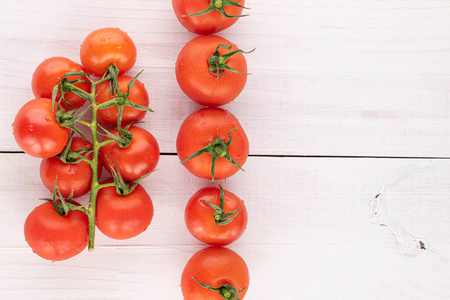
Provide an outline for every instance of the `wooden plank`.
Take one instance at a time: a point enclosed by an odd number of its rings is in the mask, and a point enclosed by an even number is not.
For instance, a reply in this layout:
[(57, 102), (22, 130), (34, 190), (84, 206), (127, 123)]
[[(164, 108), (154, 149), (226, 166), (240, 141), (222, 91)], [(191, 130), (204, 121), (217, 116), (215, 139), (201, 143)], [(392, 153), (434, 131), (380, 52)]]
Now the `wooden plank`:
[[(443, 300), (449, 298), (448, 277), (448, 263), (440, 261), (432, 253), (425, 253), (411, 261), (411, 258), (394, 255), (391, 249), (378, 246), (365, 247), (354, 245), (339, 245), (332, 247), (321, 245), (309, 245), (305, 246), (267, 247), (243, 246), (233, 248), (246, 262), (250, 270), (250, 286), (245, 299), (268, 299), (273, 298), (294, 299), (398, 299), (432, 299)], [(145, 299), (151, 298), (181, 299), (180, 278), (185, 264), (190, 256), (202, 248), (196, 247), (170, 248), (135, 247), (131, 248), (104, 248), (101, 253), (95, 253), (60, 263), (47, 262), (28, 255), (24, 249), (17, 249), (16, 252), (0, 250), (2, 270), (8, 267), (9, 273), (0, 273), (0, 284), (3, 299), (56, 299), (62, 295), (66, 299), (80, 299), (81, 295), (89, 299)]]
[[(337, 1), (287, 1), (275, 4), (264, 1), (247, 2), (251, 15), (220, 34), (245, 50), (257, 48), (247, 59), (251, 73), (246, 88), (237, 100), (225, 106), (239, 118), (249, 137), (252, 156), (244, 166), (245, 170), (219, 183), (245, 200), (249, 213), (249, 225), (243, 236), (230, 247), (243, 257), (250, 269), (251, 283), (245, 299), (450, 299), (449, 230), (450, 160), (438, 157), (448, 157), (450, 126), (448, 98), (450, 73), (450, 6), (447, 0)], [(50, 194), (39, 181), (39, 160), (20, 153), (5, 153), (18, 150), (11, 133), (11, 124), (18, 109), (32, 97), (30, 82), (33, 70), (44, 58), (64, 55), (77, 61), (80, 41), (93, 29), (110, 26), (123, 28), (135, 40), (139, 52), (134, 74), (145, 68), (141, 79), (149, 90), (153, 112), (143, 125), (155, 135), (164, 153), (174, 154), (177, 131), (186, 116), (200, 107), (185, 97), (178, 87), (174, 75), (174, 63), (182, 46), (195, 36), (184, 29), (175, 18), (170, 1), (114, 0), (107, 2), (81, 0), (69, 7), (53, 0), (0, 1), (0, 60), (1, 126), (0, 143), (0, 225), (3, 229), (0, 249), (0, 299), (68, 299), (138, 299), (178, 299), (182, 297), (179, 285), (182, 268), (190, 256), (205, 246), (190, 236), (183, 223), (184, 205), (198, 188), (212, 185), (189, 174), (174, 155), (162, 155), (157, 171), (142, 182), (154, 201), (155, 217), (147, 231), (138, 237), (125, 241), (111, 240), (97, 231), (96, 248), (64, 262), (50, 263), (33, 254), (23, 238), (23, 223), (29, 212)], [(355, 158), (351, 156), (423, 157), (418, 159)]]
[[(251, 153), (267, 155), (278, 154), (312, 155), (448, 157), (450, 122), (448, 101), (450, 69), (450, 9), (445, 1), (393, 1), (385, 2), (365, 0), (361, 1), (341, 1), (337, 4), (329, 1), (286, 1), (274, 7), (265, 1), (251, 3), (251, 16), (241, 20), (234, 26), (220, 34), (244, 49), (258, 48), (247, 59), (251, 73), (246, 88), (236, 101), (225, 106), (239, 118), (251, 141)], [(141, 78), (148, 88), (154, 113), (146, 119), (145, 127), (152, 131), (160, 143), (162, 152), (175, 152), (175, 140), (179, 127), (186, 116), (200, 107), (187, 99), (178, 87), (174, 75), (174, 63), (182, 46), (196, 35), (186, 32), (176, 19), (169, 1), (132, 1), (126, 7), (119, 1), (106, 5), (96, 1), (82, 1), (72, 7), (69, 14), (64, 7), (48, 1), (10, 1), (1, 4), (6, 12), (0, 22), (0, 59), (2, 66), (0, 77), (0, 93), (7, 96), (2, 101), (7, 104), (0, 112), (0, 126), (5, 129), (0, 138), (0, 151), (18, 151), (10, 129), (15, 114), (24, 103), (32, 98), (30, 82), (34, 68), (45, 58), (59, 55), (78, 60), (78, 47), (84, 37), (94, 29), (106, 26), (117, 26), (127, 31), (135, 41), (139, 51), (137, 64), (132, 73), (145, 69)]]
[[(217, 183), (239, 195), (247, 204), (251, 221), (242, 243), (262, 245), (293, 244), (335, 244), (359, 242), (366, 243), (372, 241), (372, 233), (380, 232), (388, 236), (387, 241), (392, 243), (392, 238), (382, 229), (376, 229), (370, 219), (371, 210), (370, 201), (384, 188), (382, 204), (387, 206), (391, 217), (412, 230), (418, 236), (433, 236), (436, 241), (446, 241), (449, 203), (447, 199), (450, 189), (448, 185), (450, 161), (446, 160), (341, 159), (273, 158), (251, 157), (244, 166), (245, 170)], [(210, 182), (193, 176), (180, 164), (176, 156), (162, 156), (156, 172), (141, 182), (152, 198), (155, 206), (155, 217), (147, 234), (129, 241), (117, 242), (105, 238), (99, 233), (99, 245), (175, 245), (196, 244), (184, 227), (183, 206), (197, 190), (205, 186), (211, 186)], [(27, 247), (23, 239), (22, 228), (25, 218), (32, 209), (41, 203), (38, 199), (51, 196), (39, 179), (39, 160), (23, 154), (1, 154), (0, 167), (4, 171), (0, 189), (0, 199), (8, 199), (0, 209), (0, 220), (11, 229), (4, 232), (3, 247)], [(78, 199), (82, 203), (88, 202), (88, 195)]]
[[(450, 246), (448, 238), (450, 205), (448, 201), (450, 174), (450, 160), (275, 158), (251, 157), (245, 167), (246, 171), (238, 173), (231, 178), (218, 182), (244, 199), (249, 213), (249, 226), (240, 240), (230, 246), (246, 260), (251, 273), (251, 285), (247, 298), (252, 299), (271, 298), (296, 299), (292, 287), (301, 292), (301, 299), (419, 299), (447, 299), (450, 295), (450, 279), (448, 260)], [(200, 188), (211, 183), (193, 177), (179, 164), (176, 156), (162, 156), (159, 171), (143, 181), (155, 204), (155, 217), (147, 231), (138, 237), (125, 241), (116, 241), (107, 238), (97, 231), (96, 249), (91, 253), (86, 251), (74, 258), (64, 262), (50, 263), (34, 255), (25, 243), (23, 236), (23, 223), (27, 215), (39, 202), (38, 197), (47, 197), (48, 193), (39, 182), (38, 171), (39, 160), (22, 154), (1, 154), (0, 169), (4, 170), (0, 188), (0, 197), (4, 202), (0, 209), (0, 225), (3, 229), (0, 251), (0, 269), (9, 271), (0, 273), (0, 289), (3, 297), (18, 299), (56, 297), (55, 292), (64, 293), (66, 299), (77, 299), (81, 290), (88, 289), (88, 298), (115, 299), (143, 299), (149, 295), (173, 299), (180, 298), (179, 281), (182, 268), (191, 255), (205, 246), (191, 237), (184, 226), (183, 215), (184, 206), (191, 195)], [(416, 237), (426, 245), (427, 250), (418, 248), (411, 237)], [(403, 233), (408, 247), (401, 246), (402, 239), (395, 238), (397, 233)], [(372, 201), (379, 192), (384, 188), (375, 208)], [(386, 223), (398, 225), (393, 230), (378, 223)], [(70, 277), (70, 286), (64, 285)]]

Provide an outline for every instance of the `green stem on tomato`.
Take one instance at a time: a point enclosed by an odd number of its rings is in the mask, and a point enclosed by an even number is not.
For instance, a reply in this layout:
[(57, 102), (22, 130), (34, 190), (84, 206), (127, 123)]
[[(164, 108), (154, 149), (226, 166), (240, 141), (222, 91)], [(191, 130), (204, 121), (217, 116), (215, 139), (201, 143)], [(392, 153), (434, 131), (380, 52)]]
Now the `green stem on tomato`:
[(211, 0), (209, 7), (205, 9), (195, 13), (187, 15), (183, 15), (183, 17), (189, 17), (208, 14), (209, 13), (215, 10), (216, 10), (225, 17), (228, 18), (236, 18), (248, 16), (248, 14), (242, 15), (229, 15), (225, 12), (224, 7), (229, 6), (239, 7), (245, 9), (250, 9), (240, 4), (240, 0), (239, 3), (229, 0)]
[(193, 277), (191, 278), (197, 283), (204, 288), (209, 290), (218, 292), (222, 299), (229, 300), (241, 300), (238, 296), (239, 293), (246, 289), (246, 287), (242, 288), (241, 290), (237, 290), (237, 288), (229, 284), (225, 284), (218, 287), (213, 287), (209, 285), (200, 282)]
[(226, 225), (230, 223), (235, 219), (239, 212), (240, 212), (241, 208), (239, 208), (233, 211), (226, 213), (224, 210), (224, 191), (220, 184), (219, 186), (220, 190), (219, 202), (219, 206), (216, 205), (210, 202), (203, 200), (199, 200), (202, 202), (206, 204), (212, 208), (214, 210), (213, 215), (214, 220), (216, 225), (221, 226)]
[(233, 140), (231, 134), (238, 127), (234, 127), (236, 128), (231, 129), (229, 133), (228, 132), (229, 141), (225, 142), (219, 137), (204, 147), (193, 154), (189, 157), (181, 161), (180, 163), (184, 163), (190, 160), (195, 158), (200, 155), (207, 153), (211, 155), (212, 160), (211, 167), (211, 171), (212, 183), (214, 183), (215, 173), (215, 164), (217, 160), (221, 157), (229, 161), (230, 163), (243, 170), (241, 166), (233, 159), (227, 149), (231, 144)]
[(250, 75), (250, 73), (243, 73), (232, 68), (226, 65), (227, 60), (233, 56), (241, 53), (248, 54), (253, 52), (256, 48), (248, 52), (246, 52), (240, 49), (231, 52), (223, 55), (220, 54), (219, 49), (221, 47), (225, 49), (230, 50), (233, 45), (228, 46), (225, 44), (219, 44), (216, 48), (214, 53), (208, 59), (209, 71), (212, 75), (217, 76), (217, 80), (226, 70), (239, 74), (244, 75)]

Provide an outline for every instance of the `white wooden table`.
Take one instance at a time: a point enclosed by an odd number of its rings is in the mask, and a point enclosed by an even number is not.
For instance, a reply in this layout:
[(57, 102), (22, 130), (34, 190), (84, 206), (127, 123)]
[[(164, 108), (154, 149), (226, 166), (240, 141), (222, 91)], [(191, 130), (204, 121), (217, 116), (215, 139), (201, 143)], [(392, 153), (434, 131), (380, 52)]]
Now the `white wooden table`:
[[(450, 299), (450, 1), (424, 0), (378, 0), (249, 1), (251, 15), (220, 34), (244, 49), (257, 49), (246, 57), (251, 75), (243, 92), (238, 99), (224, 107), (238, 118), (248, 134), (251, 148), (245, 171), (219, 183), (245, 200), (249, 213), (248, 229), (236, 243), (230, 245), (248, 264), (251, 276), (247, 299)], [(191, 237), (184, 225), (184, 205), (194, 192), (211, 183), (193, 177), (179, 162), (175, 152), (175, 141), (179, 126), (187, 115), (201, 107), (187, 99), (178, 87), (174, 73), (174, 64), (179, 51), (195, 35), (186, 31), (175, 18), (170, 0), (148, 1), (141, 0), (119, 1), (80, 0), (75, 2), (21, 0), (15, 1), (0, 0), (0, 164), (1, 172), (0, 195), (0, 299), (181, 299), (180, 278), (185, 263), (197, 251), (205, 246)], [(97, 231), (96, 248), (92, 253), (86, 251), (70, 260), (54, 263), (44, 260), (31, 252), (23, 237), (23, 224), (27, 215), (48, 193), (39, 178), (39, 160), (22, 153), (13, 140), (11, 123), (19, 107), (33, 98), (30, 83), (34, 68), (47, 57), (64, 56), (79, 61), (79, 45), (90, 31), (104, 27), (118, 27), (129, 33), (137, 45), (138, 59), (132, 73), (145, 69), (140, 78), (147, 86), (154, 113), (147, 117), (143, 126), (152, 132), (159, 142), (162, 154), (157, 174), (142, 181), (154, 201), (155, 217), (145, 234), (127, 241), (113, 241)]]

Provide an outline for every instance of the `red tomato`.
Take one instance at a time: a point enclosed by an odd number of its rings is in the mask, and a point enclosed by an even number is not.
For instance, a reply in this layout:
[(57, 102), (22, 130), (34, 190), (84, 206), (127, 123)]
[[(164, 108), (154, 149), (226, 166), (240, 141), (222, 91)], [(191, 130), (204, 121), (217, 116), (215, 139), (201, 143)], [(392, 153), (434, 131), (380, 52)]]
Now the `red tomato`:
[[(215, 10), (203, 15), (191, 16), (187, 16), (201, 11), (206, 9), (218, 1), (202, 0), (172, 0), (173, 8), (177, 18), (182, 25), (188, 30), (194, 33), (201, 34), (209, 34), (216, 33), (230, 27), (239, 19), (238, 17), (228, 18), (221, 14), (219, 11)], [(243, 10), (241, 7), (225, 6), (224, 11), (229, 15), (241, 15)], [(231, 0), (234, 2), (244, 5), (246, 1), (242, 0)]]
[(60, 126), (55, 117), (55, 113), (52, 109), (52, 103), (51, 99), (42, 98), (38, 98), (28, 102), (18, 111), (13, 124), (13, 133), (17, 144), (24, 152), (32, 156), (43, 158), (55, 156), (63, 150), (69, 138), (70, 133), (70, 129)]
[[(186, 265), (182, 273), (181, 282), (181, 287), (184, 300), (209, 300), (238, 299), (237, 297), (242, 300), (247, 292), (249, 284), (249, 273), (248, 268), (244, 260), (236, 253), (228, 248), (218, 247), (210, 247), (199, 251), (193, 255)], [(215, 288), (223, 287), (225, 285), (229, 285), (235, 288), (239, 294), (233, 298), (230, 297), (226, 298), (220, 296), (219, 291), (210, 290), (200, 285), (198, 282), (209, 286)]]
[[(115, 166), (116, 161), (120, 173), (125, 181), (134, 181), (145, 174), (154, 170), (159, 160), (159, 146), (156, 140), (152, 134), (144, 129), (132, 125), (129, 129), (133, 136), (131, 143), (125, 148), (120, 147), (116, 142), (112, 142), (107, 145), (100, 148), (100, 156), (102, 164), (108, 172), (111, 172), (110, 165)], [(117, 136), (119, 135), (117, 129), (112, 129), (110, 132)], [(103, 141), (110, 139), (106, 135)]]
[[(45, 202), (37, 207), (30, 213), (25, 222), (24, 231), (26, 241), (36, 254), (43, 258), (54, 261), (61, 261), (72, 257), (83, 251), (88, 246), (88, 218), (86, 214), (77, 210), (71, 211), (65, 216), (59, 215), (55, 210), (52, 202)], [(71, 201), (72, 204), (79, 205), (77, 202)]]
[[(225, 142), (229, 141), (228, 133), (234, 128), (237, 128), (230, 133), (233, 140), (227, 149), (231, 157), (242, 167), (246, 161), (249, 153), (249, 142), (245, 132), (237, 118), (228, 111), (220, 108), (213, 108), (203, 108), (190, 114), (182, 124), (179, 130), (176, 142), (177, 153), (181, 161), (185, 160), (193, 154), (211, 143), (219, 137)], [(193, 174), (201, 178), (212, 179), (211, 171), (212, 157), (210, 153), (204, 153), (182, 164)], [(239, 168), (223, 157), (219, 157), (215, 164), (215, 179), (223, 179), (229, 177), (237, 172)]]
[(81, 45), (80, 54), (81, 62), (84, 67), (89, 73), (93, 73), (97, 76), (103, 76), (109, 65), (115, 64), (118, 68), (121, 75), (130, 70), (134, 65), (136, 61), (137, 53), (136, 47), (134, 43), (127, 33), (117, 28), (103, 28), (94, 31), (87, 36)]
[[(102, 188), (98, 193), (96, 205), (96, 220), (97, 226), (102, 233), (111, 238), (118, 239), (127, 239), (136, 236), (146, 230), (153, 218), (154, 210), (151, 198), (142, 186), (139, 183), (132, 192), (126, 196), (122, 196), (116, 193), (116, 186)], [(111, 179), (105, 182), (114, 182)]]
[[(43, 61), (36, 69), (32, 78), (32, 89), (33, 93), (36, 98), (47, 98), (51, 99), (52, 97), (53, 88), (57, 85), (66, 73), (71, 72), (84, 72), (83, 66), (65, 57), (53, 57)], [(86, 100), (70, 92), (64, 94), (64, 99), (71, 105), (76, 108), (83, 106)], [(81, 82), (73, 84), (86, 92), (90, 93), (91, 84), (88, 82)], [(80, 76), (72, 76), (67, 78), (69, 80), (75, 80), (81, 78)], [(62, 101), (61, 106), (67, 109), (72, 109), (63, 102)], [(56, 100), (60, 100), (61, 93), (59, 89)]]
[[(136, 104), (148, 107), (149, 103), (149, 97), (146, 89), (143, 83), (136, 79), (130, 90), (128, 100)], [(115, 106), (104, 109), (99, 109), (97, 115), (98, 119), (102, 124), (117, 127), (118, 117), (118, 108)], [(147, 111), (141, 110), (127, 106), (125, 106), (122, 115), (122, 121), (121, 125), (125, 126), (131, 123), (141, 121), (146, 115)], [(111, 100), (117, 96), (110, 96), (109, 82), (104, 82), (101, 86), (98, 93), (97, 92), (96, 100), (99, 104)], [(128, 90), (128, 84), (134, 78), (126, 75), (118, 76), (117, 82), (123, 94), (125, 94)]]
[[(226, 65), (244, 74), (240, 74), (226, 70), (218, 77), (210, 72), (208, 60), (215, 52), (218, 45), (223, 44), (229, 47), (233, 43), (221, 37), (212, 35), (200, 36), (195, 38), (186, 44), (179, 54), (177, 59), (175, 68), (176, 76), (179, 86), (188, 97), (197, 103), (206, 106), (220, 106), (228, 103), (234, 100), (241, 92), (245, 86), (247, 78), (247, 65), (242, 52), (232, 56), (226, 61)], [(218, 49), (221, 56), (239, 49), (234, 45), (228, 50), (222, 47)]]
[[(185, 208), (185, 222), (188, 230), (194, 237), (203, 242), (215, 246), (225, 246), (237, 240), (242, 235), (246, 228), (248, 217), (246, 208), (244, 202), (236, 195), (228, 191), (224, 190), (224, 204), (223, 209), (225, 213), (232, 212), (238, 210), (236, 217), (229, 223), (225, 225), (220, 225), (216, 224), (213, 214), (215, 210), (206, 203), (204, 201), (220, 206), (220, 189), (212, 186), (207, 188), (202, 188), (193, 195), (188, 202)], [(229, 220), (234, 214), (225, 219)]]
[[(57, 185), (63, 197), (67, 199), (73, 189), (73, 198), (80, 197), (90, 191), (92, 182), (92, 171), (91, 167), (87, 162), (69, 163), (65, 163), (57, 157), (52, 157), (48, 158), (44, 158), (41, 162), (40, 169), (40, 176), (43, 183), (49, 191), (53, 193), (56, 178), (57, 176)], [(75, 151), (87, 148), (92, 148), (91, 144), (86, 142), (80, 137), (74, 137), (71, 146), (71, 151)], [(101, 176), (102, 167), (100, 163), (98, 176)], [(92, 153), (87, 157), (92, 159)]]

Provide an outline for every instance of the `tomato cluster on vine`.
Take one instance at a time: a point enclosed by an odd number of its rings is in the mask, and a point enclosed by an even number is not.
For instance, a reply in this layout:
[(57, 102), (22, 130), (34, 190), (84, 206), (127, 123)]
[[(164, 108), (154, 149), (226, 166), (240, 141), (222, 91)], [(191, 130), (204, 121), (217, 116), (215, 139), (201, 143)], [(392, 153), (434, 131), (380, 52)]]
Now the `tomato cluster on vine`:
[[(226, 39), (215, 34), (233, 25), (242, 15), (244, 0), (171, 0), (176, 17), (187, 30), (200, 35), (191, 40), (181, 50), (175, 63), (175, 75), (180, 88), (188, 98), (204, 107), (190, 114), (181, 124), (176, 141), (177, 154), (181, 162), (187, 170), (197, 177), (214, 181), (228, 178), (243, 168), (249, 154), (249, 143), (246, 133), (237, 118), (229, 111), (220, 107), (236, 100), (245, 87), (247, 78), (247, 65), (244, 55), (254, 51), (245, 52)], [(203, 187), (191, 197), (185, 207), (185, 223), (188, 230), (196, 239), (212, 246), (196, 253), (185, 266), (181, 281), (182, 292), (185, 300), (216, 299), (238, 300), (243, 298), (247, 292), (249, 281), (248, 269), (244, 261), (238, 254), (227, 248), (221, 247), (233, 243), (243, 235), (248, 221), (248, 214), (243, 200), (233, 193), (219, 186)]]
[[(139, 73), (133, 77), (125, 75), (135, 64), (137, 53), (135, 44), (127, 33), (117, 28), (103, 28), (91, 32), (83, 41), (80, 48), (80, 64), (66, 57), (53, 57), (45, 60), (37, 66), (33, 75), (31, 85), (35, 99), (28, 102), (18, 111), (13, 124), (13, 132), (17, 144), (25, 153), (41, 159), (40, 176), (44, 185), (53, 195), (46, 202), (36, 207), (27, 217), (24, 228), (26, 241), (37, 255), (53, 261), (64, 260), (79, 254), (86, 248), (93, 249), (96, 227), (107, 236), (114, 239), (125, 239), (133, 237), (145, 231), (152, 221), (154, 212), (151, 198), (139, 182), (155, 170), (159, 160), (160, 152), (158, 142), (152, 134), (138, 125), (149, 111), (149, 96), (143, 83), (138, 80)], [(73, 200), (89, 193), (89, 203), (81, 203)], [(100, 181), (103, 168), (108, 172), (108, 178)], [(79, 128), (85, 125), (90, 135)]]

